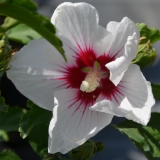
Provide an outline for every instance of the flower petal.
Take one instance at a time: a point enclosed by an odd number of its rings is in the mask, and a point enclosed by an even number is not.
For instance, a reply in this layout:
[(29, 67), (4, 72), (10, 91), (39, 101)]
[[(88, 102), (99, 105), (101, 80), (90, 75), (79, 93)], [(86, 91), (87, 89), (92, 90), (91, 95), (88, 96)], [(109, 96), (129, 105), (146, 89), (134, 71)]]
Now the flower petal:
[(82, 144), (91, 137), (93, 136), (110, 123), (113, 116), (109, 114), (89, 110), (89, 108), (85, 108), (81, 102), (82, 101), (78, 101), (74, 103), (75, 96), (79, 90), (73, 89), (64, 89), (66, 90), (57, 91), (54, 93), (55, 99), (55, 106), (53, 110), (53, 117), (50, 123), (49, 130), (49, 153), (53, 153), (60, 152), (64, 154), (71, 150), (72, 149)]
[(55, 11), (51, 19), (51, 22), (56, 26), (57, 30), (56, 34), (62, 39), (63, 37), (63, 43), (66, 43), (69, 47), (70, 45), (71, 48), (70, 43), (78, 49), (81, 50), (85, 50), (87, 46), (88, 47), (96, 46), (93, 44), (100, 43), (98, 42), (109, 34), (106, 29), (98, 25), (99, 19), (98, 14), (95, 8), (89, 4), (85, 3), (76, 3), (74, 4), (69, 2), (65, 2), (65, 3), (60, 4)]
[(122, 19), (123, 20), (119, 23), (115, 22), (110, 22), (107, 26), (107, 30), (111, 32), (112, 32), (113, 37), (110, 49), (108, 52), (108, 53), (116, 58), (115, 60), (105, 65), (110, 71), (110, 80), (116, 85), (119, 83), (132, 60), (136, 55), (138, 47), (139, 39), (139, 32), (136, 26), (131, 20), (126, 17)]
[[(53, 58), (51, 62), (56, 61), (56, 63), (61, 63), (61, 61), (64, 61), (62, 57), (54, 47), (48, 42), (44, 39), (39, 39), (41, 40), (36, 40), (32, 41), (27, 45), (25, 46), (13, 56), (9, 64), (11, 67), (7, 72), (7, 74), (8, 78), (12, 81), (18, 90), (25, 96), (31, 100), (36, 104), (41, 107), (49, 110), (53, 110), (53, 91), (61, 89), (65, 86), (57, 87), (61, 85), (61, 81), (56, 81), (55, 79), (62, 76), (62, 73), (58, 72), (59, 66), (55, 65), (56, 64), (50, 65), (50, 64), (47, 60), (47, 54), (50, 54), (51, 51), (54, 56), (54, 60)], [(46, 52), (46, 48), (50, 51), (48, 52), (47, 50)]]
[(154, 105), (155, 101), (153, 97), (151, 86), (149, 82), (145, 79), (141, 72), (139, 68), (139, 66), (131, 64), (125, 73), (124, 76), (121, 81), (117, 87), (118, 88), (118, 92), (113, 96), (111, 101), (109, 100), (105, 100), (105, 98), (101, 96), (97, 99), (98, 103), (91, 107), (91, 110), (95, 110), (103, 112), (125, 117), (130, 120), (132, 120), (143, 125), (147, 124), (150, 118), (151, 108)]

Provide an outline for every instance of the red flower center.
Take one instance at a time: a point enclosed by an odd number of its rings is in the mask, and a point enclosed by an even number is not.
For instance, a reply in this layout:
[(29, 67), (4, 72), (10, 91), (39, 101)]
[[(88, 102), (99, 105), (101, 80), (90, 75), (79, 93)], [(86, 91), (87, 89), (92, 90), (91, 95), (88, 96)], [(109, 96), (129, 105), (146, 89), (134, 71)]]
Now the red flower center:
[[(89, 47), (84, 50), (83, 51), (80, 47), (79, 49), (79, 53), (74, 57), (77, 65), (75, 66), (67, 66), (62, 68), (64, 69), (60, 72), (63, 72), (65, 76), (59, 79), (64, 81), (64, 85), (66, 85), (66, 88), (72, 88), (79, 89), (78, 93), (77, 94), (75, 99), (74, 97), (75, 102), (81, 100), (81, 105), (84, 103), (86, 107), (94, 104), (99, 94), (101, 94), (107, 99), (111, 99), (111, 98), (117, 91), (117, 87), (110, 81), (109, 76), (110, 76), (109, 71), (105, 66), (108, 63), (114, 60), (116, 58), (113, 56), (108, 55), (110, 54), (105, 53), (99, 57), (97, 53), (96, 53), (94, 49)], [(91, 85), (91, 90), (82, 91), (81, 86), (84, 81)], [(92, 83), (96, 84), (98, 86), (92, 86)], [(93, 79), (91, 78), (94, 77)]]

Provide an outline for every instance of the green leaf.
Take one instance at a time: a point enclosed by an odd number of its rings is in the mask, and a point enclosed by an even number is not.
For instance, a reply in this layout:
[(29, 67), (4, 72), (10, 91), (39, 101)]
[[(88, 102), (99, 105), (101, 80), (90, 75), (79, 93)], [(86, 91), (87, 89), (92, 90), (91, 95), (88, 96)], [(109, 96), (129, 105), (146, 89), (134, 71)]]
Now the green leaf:
[(8, 110), (8, 105), (5, 104), (5, 100), (1, 95), (0, 98), (0, 110), (4, 112), (7, 112)]
[(20, 22), (15, 19), (10, 17), (6, 17), (3, 24), (2, 23), (1, 27), (8, 29), (17, 25), (18, 24), (20, 24), (18, 23)]
[(20, 129), (19, 127), (20, 134), (22, 138), (26, 138), (30, 133), (33, 128), (37, 125), (42, 123), (48, 125), (50, 121), (52, 116), (52, 112), (41, 108), (39, 107), (29, 100), (27, 103), (27, 106), (31, 109), (25, 113), (22, 117), (20, 121), (20, 125), (19, 123)]
[(62, 47), (62, 43), (59, 38), (55, 36), (55, 29), (53, 25), (51, 24), (49, 19), (40, 15), (41, 14), (35, 13), (33, 10), (35, 9), (31, 9), (32, 7), (31, 1), (27, 0), (22, 0), (22, 2), (19, 2), (19, 0), (1, 0), (0, 3), (0, 14), (8, 16), (13, 18), (17, 20), (22, 23), (26, 24), (27, 25), (36, 31), (49, 41), (61, 54), (64, 58), (66, 61), (66, 59), (63, 48)]
[(4, 150), (4, 151), (0, 153), (0, 159), (3, 160), (21, 160), (15, 153), (9, 150)]
[(17, 107), (9, 107), (8, 111), (9, 112), (5, 113), (1, 111), (0, 114), (0, 130), (7, 131), (5, 132), (14, 131), (18, 131), (18, 129), (19, 121), (21, 117), (24, 112), (25, 111), (21, 108)]
[(28, 128), (29, 115), (30, 113), (28, 110), (27, 112), (23, 114), (21, 118), (19, 123), (19, 127), (18, 131), (20, 132), (20, 135), (23, 139), (27, 137), (30, 132), (30, 130), (33, 128)]
[(68, 154), (71, 159), (74, 160), (90, 160), (94, 155), (94, 153), (96, 153), (95, 149), (96, 151), (95, 143), (93, 141), (89, 140), (88, 141), (84, 143), (84, 144), (80, 146), (75, 149), (71, 150)]
[(150, 40), (150, 43), (153, 44), (158, 41), (160, 40), (160, 31), (154, 28), (148, 28), (146, 24), (142, 23), (138, 23), (136, 24), (140, 31), (140, 37), (147, 37), (140, 42), (141, 44), (149, 42), (147, 41)]
[(34, 127), (31, 131), (28, 137), (29, 142), (34, 151), (38, 154), (42, 156), (45, 156), (43, 155), (48, 154), (48, 126), (44, 124), (40, 124), (35, 126)]
[(160, 100), (160, 85), (158, 84), (153, 84), (152, 82), (151, 87), (152, 85), (152, 90), (153, 94), (156, 99)]
[(128, 120), (126, 120), (118, 125), (114, 127), (124, 134), (144, 153), (148, 160), (159, 160), (160, 158), (160, 113), (152, 113), (150, 121), (147, 126), (143, 126), (132, 121)]
[(36, 3), (30, 0), (7, 0), (7, 2), (13, 5), (18, 6), (24, 7), (24, 8), (34, 12), (37, 11), (37, 7)]
[(42, 36), (32, 29), (26, 25), (24, 24), (19, 24), (14, 27), (10, 29), (6, 32), (7, 35), (10, 40), (16, 41), (23, 44), (27, 44), (30, 41), (34, 39), (38, 39), (42, 38)]
[(8, 132), (6, 132), (2, 130), (0, 130), (0, 142), (7, 141), (9, 141), (9, 137), (7, 133)]

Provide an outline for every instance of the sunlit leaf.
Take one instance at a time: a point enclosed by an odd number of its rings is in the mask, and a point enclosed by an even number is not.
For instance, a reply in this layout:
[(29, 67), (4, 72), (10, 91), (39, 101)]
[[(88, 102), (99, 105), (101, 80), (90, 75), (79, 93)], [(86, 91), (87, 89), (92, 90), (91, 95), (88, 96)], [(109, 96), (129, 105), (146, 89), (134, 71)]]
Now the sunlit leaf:
[(150, 122), (149, 122), (147, 126), (143, 126), (132, 121), (128, 120), (126, 120), (118, 125), (114, 127), (124, 134), (144, 153), (148, 160), (159, 160), (160, 158), (160, 113), (152, 113)]
[(23, 44), (27, 44), (30, 41), (34, 39), (39, 39), (43, 37), (40, 35), (35, 31), (26, 25), (24, 24), (19, 24), (14, 27), (10, 29), (6, 32), (7, 35), (10, 40), (16, 41)]
[(1, 27), (8, 29), (17, 25), (18, 24), (20, 24), (18, 23), (20, 22), (15, 19), (10, 17), (6, 17), (3, 24), (2, 23)]

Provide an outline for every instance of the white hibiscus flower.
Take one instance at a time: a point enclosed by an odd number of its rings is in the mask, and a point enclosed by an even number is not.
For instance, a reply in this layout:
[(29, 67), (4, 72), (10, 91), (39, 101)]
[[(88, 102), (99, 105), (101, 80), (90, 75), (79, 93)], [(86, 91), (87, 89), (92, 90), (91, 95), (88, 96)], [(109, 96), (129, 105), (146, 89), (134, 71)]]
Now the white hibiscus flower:
[(139, 32), (135, 24), (129, 19), (125, 17), (120, 23), (116, 22), (110, 22), (105, 29), (98, 24), (98, 13), (94, 7), (86, 3), (63, 3), (57, 7), (50, 21), (57, 27), (57, 36), (62, 40), (64, 49), (68, 61), (65, 63), (63, 58), (53, 46), (49, 42), (44, 39), (36, 40), (32, 41), (13, 56), (10, 62), (11, 68), (7, 72), (8, 78), (12, 80), (18, 90), (24, 95), (41, 107), (53, 111), (53, 117), (50, 123), (49, 130), (49, 152), (54, 153), (58, 152), (65, 153), (82, 144), (88, 139), (93, 136), (111, 122), (113, 115), (122, 116), (142, 124), (146, 125), (150, 117), (151, 108), (155, 102), (152, 95), (150, 83), (146, 81), (137, 65), (131, 65), (131, 61), (135, 56), (137, 51), (139, 39)]

